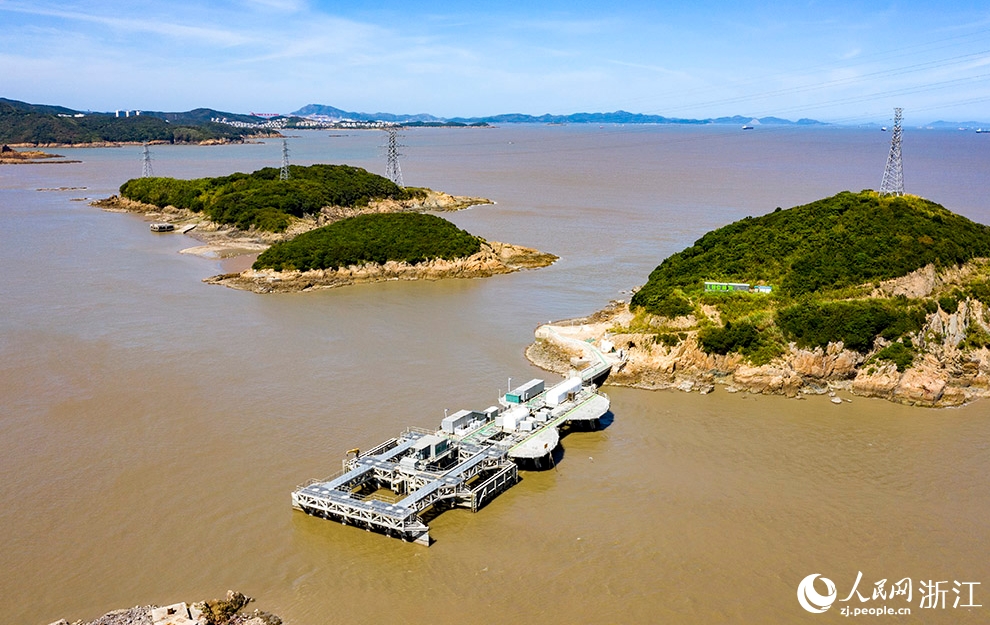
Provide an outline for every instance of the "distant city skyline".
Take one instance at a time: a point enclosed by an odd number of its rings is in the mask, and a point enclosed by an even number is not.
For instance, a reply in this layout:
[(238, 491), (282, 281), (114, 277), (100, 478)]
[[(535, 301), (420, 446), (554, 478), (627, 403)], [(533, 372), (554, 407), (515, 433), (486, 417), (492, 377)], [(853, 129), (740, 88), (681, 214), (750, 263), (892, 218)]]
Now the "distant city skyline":
[(587, 1), (505, 2), (485, 9), (446, 0), (374, 3), (374, 7), (312, 0), (226, 0), (212, 3), (177, 0), (168, 3), (110, 0), (0, 0), (0, 97), (85, 110), (188, 110), (202, 106), (232, 112), (289, 113), (310, 102), (352, 111), (466, 117), (519, 113), (532, 115), (625, 111), (671, 117), (770, 116), (850, 124), (885, 122), (896, 106), (904, 108), (905, 126), (939, 120), (990, 120), (990, 7), (979, 2), (927, 3), (904, 0), (885, 5), (841, 0), (774, 7), (745, 0), (732, 3), (648, 3), (635, 0), (607, 9)]

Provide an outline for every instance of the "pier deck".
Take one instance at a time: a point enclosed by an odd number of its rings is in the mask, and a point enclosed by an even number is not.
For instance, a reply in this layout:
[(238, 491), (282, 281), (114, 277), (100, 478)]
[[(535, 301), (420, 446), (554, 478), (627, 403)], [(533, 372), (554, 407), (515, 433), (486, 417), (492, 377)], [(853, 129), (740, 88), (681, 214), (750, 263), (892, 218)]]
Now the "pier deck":
[[(519, 480), (517, 463), (549, 456), (559, 443), (559, 428), (568, 423), (594, 423), (609, 410), (609, 400), (593, 386), (575, 376), (543, 392), (543, 380), (534, 380), (520, 388), (520, 394), (506, 393), (499, 404), (483, 412), (463, 411), (444, 419), (441, 429), (434, 432), (409, 428), (400, 435), (346, 461), (341, 473), (323, 480), (313, 480), (297, 488), (292, 494), (292, 506), (306, 513), (426, 545), (430, 544), (429, 528), (421, 516), (427, 509), (460, 506), (476, 511)], [(390, 491), (394, 496), (381, 496), (383, 490)], [(537, 389), (538, 393), (531, 397), (526, 394)]]

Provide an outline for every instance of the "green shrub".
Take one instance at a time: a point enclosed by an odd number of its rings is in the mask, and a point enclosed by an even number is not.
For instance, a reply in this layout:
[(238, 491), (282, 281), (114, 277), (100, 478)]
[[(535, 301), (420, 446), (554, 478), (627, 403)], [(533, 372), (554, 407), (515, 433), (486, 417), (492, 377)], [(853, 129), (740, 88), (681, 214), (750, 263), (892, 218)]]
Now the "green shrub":
[(707, 353), (715, 353), (724, 355), (730, 352), (739, 352), (754, 345), (759, 339), (759, 332), (755, 326), (746, 322), (733, 323), (728, 321), (723, 327), (713, 326), (702, 329), (698, 335), (699, 342), (703, 350)]
[(990, 334), (974, 323), (971, 323), (967, 329), (966, 336), (962, 344), (963, 349), (978, 349), (986, 347), (990, 347)]
[(653, 340), (654, 344), (665, 345), (663, 346), (672, 347), (680, 343), (682, 339), (677, 334), (669, 333), (659, 333), (653, 336)]
[(911, 332), (916, 332), (923, 326), (926, 317), (924, 307), (886, 300), (853, 300), (832, 302), (804, 302), (779, 310), (776, 316), (776, 322), (787, 339), (792, 340), (802, 347), (825, 347), (831, 342), (842, 342), (846, 348), (865, 353), (871, 349), (877, 336), (893, 339)]
[(775, 357), (783, 353), (783, 346), (776, 340), (770, 336), (770, 330), (761, 331), (753, 324), (747, 321), (733, 322), (729, 321), (723, 326), (709, 326), (700, 330), (698, 334), (698, 340), (703, 352), (710, 354), (714, 353), (723, 355), (733, 352), (741, 354), (754, 364), (759, 365), (768, 363)]
[(873, 358), (877, 360), (886, 360), (894, 363), (899, 372), (904, 372), (912, 363), (915, 356), (915, 351), (911, 346), (901, 342), (893, 342), (879, 351)]

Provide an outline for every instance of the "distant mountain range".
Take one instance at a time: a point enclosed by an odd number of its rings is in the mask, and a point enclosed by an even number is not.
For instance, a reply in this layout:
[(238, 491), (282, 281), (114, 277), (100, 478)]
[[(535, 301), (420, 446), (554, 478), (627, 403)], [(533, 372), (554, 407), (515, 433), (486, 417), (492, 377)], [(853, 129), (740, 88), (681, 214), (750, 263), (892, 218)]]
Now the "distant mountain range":
[(328, 105), (308, 104), (290, 115), (304, 117), (317, 115), (337, 119), (346, 119), (360, 121), (384, 121), (400, 123), (417, 122), (443, 122), (468, 124), (489, 123), (529, 123), (552, 124), (582, 123), (659, 124), (748, 124), (754, 122), (769, 125), (821, 125), (825, 123), (811, 119), (801, 119), (796, 122), (776, 117), (758, 118), (739, 116), (697, 119), (668, 117), (660, 115), (649, 115), (624, 111), (600, 113), (577, 113), (566, 115), (554, 115), (548, 114), (537, 116), (522, 114), (504, 114), (481, 117), (465, 117), (443, 118), (427, 114), (415, 114), (409, 115), (377, 112), (369, 113), (346, 111)]

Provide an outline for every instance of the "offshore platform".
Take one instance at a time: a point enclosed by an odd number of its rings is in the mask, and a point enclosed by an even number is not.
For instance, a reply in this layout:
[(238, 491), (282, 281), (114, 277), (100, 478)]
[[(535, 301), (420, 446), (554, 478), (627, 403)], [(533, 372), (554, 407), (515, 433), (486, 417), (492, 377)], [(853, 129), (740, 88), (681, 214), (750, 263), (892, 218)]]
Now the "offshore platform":
[(434, 513), (449, 507), (464, 507), (476, 511), (519, 480), (518, 466), (538, 468), (552, 464), (552, 453), (559, 443), (561, 427), (570, 425), (592, 430), (609, 410), (611, 401), (596, 388), (608, 377), (612, 364), (603, 357), (585, 369), (546, 389), (544, 380), (534, 379), (500, 396), (498, 404), (481, 411), (462, 410), (444, 418), (436, 432), (413, 427), (365, 452), (353, 449), (354, 457), (343, 460), (343, 471), (324, 480), (312, 480), (292, 491), (292, 506), (305, 513), (428, 546), (431, 542), (429, 528), (422, 515), (430, 508)]

